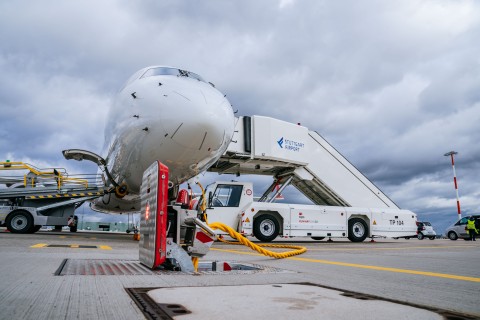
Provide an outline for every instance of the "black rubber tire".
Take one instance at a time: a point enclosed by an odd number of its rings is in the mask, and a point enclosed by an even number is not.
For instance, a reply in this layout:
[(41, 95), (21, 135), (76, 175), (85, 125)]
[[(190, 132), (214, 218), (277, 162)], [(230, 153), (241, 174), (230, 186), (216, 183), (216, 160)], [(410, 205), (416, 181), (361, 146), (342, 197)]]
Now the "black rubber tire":
[(447, 236), (448, 236), (449, 239), (454, 241), (458, 239), (458, 235), (453, 231), (450, 231)]
[(258, 217), (254, 220), (253, 227), (253, 233), (256, 238), (261, 241), (268, 242), (272, 241), (278, 236), (280, 229), (278, 220), (274, 216), (270, 214), (265, 214)]
[(363, 219), (357, 218), (353, 218), (348, 221), (348, 239), (353, 242), (363, 242), (367, 237), (369, 233), (369, 231), (368, 227), (366, 223)]
[(411, 238), (409, 237), (405, 237), (406, 240), (409, 240)]
[(11, 212), (6, 220), (6, 226), (9, 231), (13, 233), (32, 233), (30, 232), (34, 227), (34, 220), (32, 216), (29, 212), (22, 210)]
[(432, 236), (428, 238), (431, 240), (435, 240), (435, 236)]
[(70, 232), (77, 232), (77, 226), (76, 225), (74, 226), (68, 227), (70, 228)]
[(418, 240), (423, 240), (424, 239), (424, 235), (420, 232), (420, 234), (419, 232), (417, 236)]
[(42, 226), (40, 225), (34, 225), (30, 231), (29, 233), (35, 233), (40, 230)]
[(310, 237), (314, 240), (320, 241), (321, 240), (325, 239), (325, 237), (312, 237), (314, 236)]

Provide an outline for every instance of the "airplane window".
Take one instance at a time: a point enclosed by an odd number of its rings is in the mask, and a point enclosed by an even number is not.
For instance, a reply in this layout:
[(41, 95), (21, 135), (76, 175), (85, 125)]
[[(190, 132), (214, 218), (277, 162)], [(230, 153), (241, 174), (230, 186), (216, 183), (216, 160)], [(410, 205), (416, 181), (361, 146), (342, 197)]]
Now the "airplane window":
[(195, 79), (199, 81), (205, 82), (205, 80), (199, 76), (199, 75), (192, 72), (187, 71), (183, 70), (179, 70), (181, 76), (189, 77)]
[(152, 68), (147, 70), (142, 76), (142, 78), (151, 77), (149, 76), (168, 75), (173, 75), (177, 76), (181, 74), (180, 73), (178, 69), (172, 68), (163, 67), (159, 67), (157, 68)]
[(187, 71), (174, 68), (162, 67), (158, 67), (156, 68), (151, 68), (146, 71), (141, 77), (142, 78), (161, 75), (167, 75), (182, 76), (187, 77), (198, 80), (199, 81), (205, 82), (205, 80), (199, 76), (199, 75), (192, 72)]
[(188, 72), (188, 77), (195, 79), (199, 81), (205, 82), (205, 80), (203, 78), (196, 74), (192, 72)]

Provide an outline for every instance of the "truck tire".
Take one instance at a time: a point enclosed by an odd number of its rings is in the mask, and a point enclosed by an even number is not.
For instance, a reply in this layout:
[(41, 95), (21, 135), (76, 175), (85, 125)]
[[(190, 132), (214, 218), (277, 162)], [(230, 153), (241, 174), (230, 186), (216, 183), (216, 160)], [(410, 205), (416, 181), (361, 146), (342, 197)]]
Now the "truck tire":
[(28, 212), (23, 210), (18, 210), (20, 211), (15, 211), (11, 213), (6, 220), (6, 226), (9, 231), (13, 233), (30, 233), (30, 231), (33, 231), (34, 223), (32, 215)]
[(254, 220), (253, 227), (253, 233), (256, 238), (261, 241), (268, 242), (272, 241), (278, 236), (279, 232), (279, 223), (277, 219), (272, 215), (268, 214), (265, 214), (258, 217)]
[(429, 239), (431, 240), (435, 240), (435, 236), (430, 236)]
[(363, 219), (357, 218), (353, 218), (348, 221), (348, 239), (353, 242), (363, 242), (367, 237), (369, 232), (368, 231), (368, 227), (366, 223)]
[(31, 230), (30, 229), (29, 233), (35, 233), (40, 230), (42, 226), (40, 225), (36, 225), (34, 226), (33, 226)]
[(319, 241), (324, 239), (326, 237), (320, 237), (312, 236), (311, 238), (314, 240), (318, 240)]
[(458, 239), (458, 235), (453, 231), (450, 231), (448, 234), (448, 238), (451, 240), (456, 240)]
[(72, 227), (68, 227), (70, 228), (70, 232), (77, 232), (77, 226), (70, 226)]
[(424, 239), (424, 235), (420, 232), (420, 234), (419, 232), (417, 236), (418, 240), (423, 240)]

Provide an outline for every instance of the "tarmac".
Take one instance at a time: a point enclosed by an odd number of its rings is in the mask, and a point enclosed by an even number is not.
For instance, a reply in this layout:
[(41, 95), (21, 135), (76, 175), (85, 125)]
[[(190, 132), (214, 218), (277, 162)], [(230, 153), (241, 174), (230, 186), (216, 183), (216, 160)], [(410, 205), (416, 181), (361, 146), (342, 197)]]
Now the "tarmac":
[(445, 239), (427, 240), (379, 239), (375, 242), (352, 243), (347, 240), (316, 241), (305, 238), (285, 239), (278, 242), (300, 244), (307, 247), (308, 251), (302, 255), (280, 260), (262, 256), (246, 247), (215, 242), (210, 251), (201, 261), (198, 273), (190, 273), (161, 270), (150, 270), (139, 263), (138, 241), (134, 241), (132, 235), (109, 232), (38, 232), (34, 234), (13, 234), (0, 227), (0, 319), (255, 319), (265, 317), (276, 319), (308, 318), (315, 319), (480, 319), (480, 241), (472, 242), (461, 240), (453, 241)]

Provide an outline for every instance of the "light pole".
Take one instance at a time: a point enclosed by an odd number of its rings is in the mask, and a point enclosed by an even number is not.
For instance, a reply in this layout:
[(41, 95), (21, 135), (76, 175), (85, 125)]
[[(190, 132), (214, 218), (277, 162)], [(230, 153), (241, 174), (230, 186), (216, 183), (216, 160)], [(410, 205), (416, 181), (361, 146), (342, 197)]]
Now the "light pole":
[(450, 152), (444, 154), (444, 156), (450, 156), (451, 158), (452, 165), (454, 177), (454, 184), (456, 192), (457, 207), (458, 217), (460, 220), (461, 218), (461, 212), (459, 198), (457, 181), (456, 177), (456, 173), (454, 163), (454, 155), (459, 153), (454, 151), (450, 151)]

